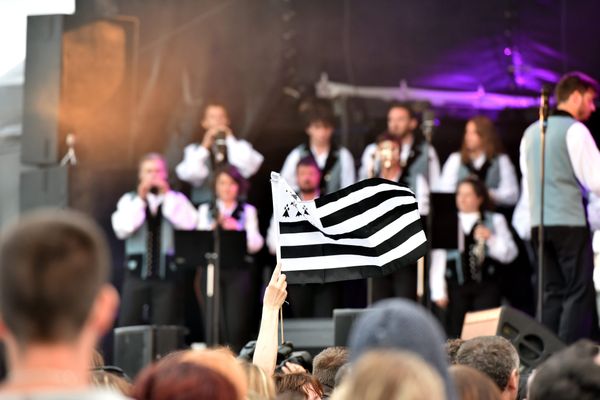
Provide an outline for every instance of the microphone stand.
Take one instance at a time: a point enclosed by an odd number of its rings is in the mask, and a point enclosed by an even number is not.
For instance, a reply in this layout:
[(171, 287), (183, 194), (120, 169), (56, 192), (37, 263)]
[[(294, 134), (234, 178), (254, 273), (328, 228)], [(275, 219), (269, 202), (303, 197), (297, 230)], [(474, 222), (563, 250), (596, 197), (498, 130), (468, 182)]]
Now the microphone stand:
[[(207, 343), (211, 346), (216, 346), (219, 342), (219, 326), (220, 320), (219, 315), (220, 306), (219, 302), (220, 296), (220, 235), (221, 228), (217, 225), (213, 230), (213, 252), (205, 254), (207, 262), (206, 283), (207, 302), (206, 335)], [(211, 200), (211, 210), (213, 220), (218, 221), (218, 212), (215, 199)]]
[[(209, 346), (215, 346), (219, 344), (220, 311), (220, 272), (221, 228), (219, 224), (219, 213), (216, 196), (214, 192), (211, 201), (211, 208), (212, 218), (216, 223), (213, 233), (213, 252), (205, 254), (207, 262), (206, 281), (207, 304), (206, 333), (206, 339)], [(225, 133), (220, 132), (217, 134), (224, 137), (216, 139), (221, 142), (216, 146), (212, 145), (216, 150), (215, 159), (213, 166), (212, 178), (215, 179), (215, 170), (226, 163), (227, 157), (227, 149), (223, 147)]]
[(543, 86), (540, 101), (540, 108), (539, 112), (540, 132), (541, 162), (540, 177), (541, 184), (540, 197), (540, 223), (538, 231), (538, 277), (537, 308), (536, 312), (538, 322), (542, 323), (543, 303), (544, 273), (544, 250), (545, 246), (544, 219), (545, 191), (545, 139), (547, 126), (549, 102), (549, 93), (547, 88)]
[[(426, 180), (429, 187), (428, 198), (429, 196), (429, 211), (426, 220), (426, 235), (429, 241), (431, 241), (433, 232), (433, 218), (434, 214), (432, 198), (431, 172), (430, 167), (430, 150), (432, 147), (432, 141), (433, 131), (435, 123), (433, 110), (426, 110), (423, 115), (423, 119), (422, 128), (426, 143), (425, 149), (427, 161), (426, 164)], [(430, 310), (432, 309), (432, 305), (430, 296), (429, 281), (429, 273), (431, 266), (431, 242), (425, 258), (423, 277), (423, 295), (422, 302), (425, 307)]]

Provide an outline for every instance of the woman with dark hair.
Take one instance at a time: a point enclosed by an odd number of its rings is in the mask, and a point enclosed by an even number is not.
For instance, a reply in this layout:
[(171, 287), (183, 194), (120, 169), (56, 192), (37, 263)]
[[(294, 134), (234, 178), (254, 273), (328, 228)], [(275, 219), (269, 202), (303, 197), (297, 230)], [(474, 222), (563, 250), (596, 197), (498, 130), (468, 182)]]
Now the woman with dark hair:
[(489, 211), (489, 199), (485, 185), (477, 178), (471, 177), (463, 180), (458, 184), (456, 195), (456, 205), (458, 210), (459, 236), (459, 248), (455, 250), (433, 249), (431, 255), (430, 286), (432, 299), (438, 307), (448, 309), (447, 334), (451, 337), (460, 337), (465, 312), (493, 308), (500, 305), (500, 285), (498, 277), (498, 269), (503, 264), (509, 263), (517, 257), (518, 250), (510, 232), (508, 225), (503, 215)]
[[(257, 253), (263, 246), (264, 240), (259, 231), (257, 212), (255, 207), (240, 200), (245, 197), (247, 182), (235, 167), (228, 165), (215, 172), (214, 181), (214, 189), (216, 200), (214, 209), (207, 203), (200, 205), (198, 211), (198, 230), (213, 230), (217, 227), (223, 231), (246, 231), (246, 252), (250, 255)], [(252, 288), (252, 270), (253, 260), (247, 256), (245, 261), (237, 268), (221, 268), (220, 275), (221, 301), (225, 325), (222, 331), (225, 341), (238, 351), (249, 338), (251, 327)]]
[[(240, 200), (245, 197), (248, 183), (235, 166), (228, 165), (216, 171), (214, 181), (214, 191), (216, 195), (216, 214), (209, 203), (201, 204), (198, 209), (198, 230), (212, 230), (217, 226), (224, 230), (237, 231), (246, 231), (247, 251), (250, 254), (256, 254), (263, 246), (264, 240), (259, 231), (257, 212), (255, 207)], [(217, 217), (215, 220), (215, 213)]]
[(487, 116), (475, 116), (467, 121), (460, 152), (451, 153), (444, 165), (438, 185), (439, 190), (445, 192), (455, 192), (458, 182), (470, 176), (476, 176), (485, 184), (494, 203), (499, 206), (514, 206), (518, 200), (519, 188), (514, 166), (507, 155), (503, 153), (502, 145), (496, 133), (493, 123)]

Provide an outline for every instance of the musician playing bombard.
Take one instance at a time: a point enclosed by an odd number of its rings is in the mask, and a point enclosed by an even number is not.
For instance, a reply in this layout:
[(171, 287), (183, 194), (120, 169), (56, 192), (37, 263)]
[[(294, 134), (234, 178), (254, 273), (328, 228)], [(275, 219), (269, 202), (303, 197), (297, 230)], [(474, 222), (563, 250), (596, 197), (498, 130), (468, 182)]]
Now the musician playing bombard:
[[(416, 181), (419, 175), (426, 178), (430, 186), (436, 186), (440, 171), (440, 166), (437, 154), (433, 147), (429, 146), (422, 133), (418, 131), (419, 120), (410, 106), (400, 103), (395, 103), (390, 106), (387, 116), (387, 131), (401, 142), (400, 155), (400, 161), (404, 171), (402, 180), (415, 191)], [(359, 180), (376, 175), (371, 172), (376, 168), (374, 156), (377, 150), (377, 143), (371, 143), (365, 149), (361, 157), (361, 165), (359, 171)], [(421, 216), (427, 213), (420, 209)]]
[(174, 325), (183, 323), (183, 312), (181, 296), (180, 274), (174, 263), (174, 229), (191, 230), (195, 228), (197, 223), (197, 212), (185, 195), (170, 189), (167, 179), (167, 167), (165, 159), (160, 154), (150, 153), (143, 157), (139, 165), (139, 181), (137, 190), (124, 194), (117, 204), (117, 209), (112, 215), (112, 225), (117, 238), (125, 240), (126, 260), (119, 325), (124, 326), (148, 324)]
[[(429, 188), (425, 176), (418, 174), (413, 177), (407, 166), (403, 164), (401, 155), (402, 143), (398, 136), (385, 132), (377, 137), (373, 168), (370, 177), (375, 176), (396, 182), (405, 184), (413, 190), (417, 199), (420, 215), (427, 214), (429, 207)], [(417, 263), (406, 266), (395, 272), (384, 277), (373, 278), (373, 301), (391, 297), (402, 297), (417, 300)]]
[(216, 166), (227, 163), (236, 167), (244, 178), (249, 178), (257, 172), (263, 161), (264, 157), (254, 149), (250, 143), (235, 137), (230, 127), (230, 121), (225, 107), (221, 104), (211, 103), (206, 106), (201, 125), (205, 132), (201, 143), (192, 143), (185, 147), (183, 160), (176, 166), (176, 173), (179, 179), (192, 185), (191, 199), (194, 204), (209, 203), (213, 197), (210, 182), (212, 173)]
[(475, 177), (469, 177), (459, 183), (456, 194), (460, 236), (459, 241), (462, 245), (462, 249), (450, 250), (432, 249), (430, 276), (431, 299), (439, 307), (448, 310), (446, 327), (449, 337), (459, 337), (462, 329), (463, 321), (466, 312), (499, 307), (501, 298), (499, 280), (499, 267), (516, 259), (518, 250), (503, 215), (489, 211), (489, 197), (484, 183)]

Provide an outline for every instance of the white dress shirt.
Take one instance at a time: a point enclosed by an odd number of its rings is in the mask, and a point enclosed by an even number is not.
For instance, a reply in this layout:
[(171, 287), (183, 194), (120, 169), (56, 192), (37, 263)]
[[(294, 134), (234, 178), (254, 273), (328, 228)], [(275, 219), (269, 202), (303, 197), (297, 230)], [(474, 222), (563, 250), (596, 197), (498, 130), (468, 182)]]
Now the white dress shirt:
[[(256, 254), (263, 246), (264, 240), (259, 231), (259, 226), (256, 208), (249, 204), (245, 203), (243, 209), (243, 218), (238, 223), (237, 231), (246, 231), (247, 251), (250, 254)], [(197, 230), (214, 230), (216, 223), (211, 215), (210, 204), (206, 203), (200, 205), (198, 209), (198, 221)], [(226, 207), (222, 201), (218, 200), (216, 201), (220, 216), (230, 217), (237, 207), (237, 203), (230, 207)]]
[(117, 205), (117, 209), (112, 215), (111, 219), (114, 232), (119, 239), (126, 239), (141, 227), (146, 218), (146, 207), (148, 206), (152, 214), (156, 214), (160, 205), (162, 205), (162, 215), (177, 229), (186, 230), (190, 230), (194, 229), (197, 223), (197, 212), (186, 196), (181, 193), (174, 191), (169, 191), (165, 194), (155, 195), (151, 193), (147, 193), (146, 201), (141, 198), (137, 194), (127, 193), (120, 198)]
[[(365, 149), (361, 157), (361, 163), (358, 176), (359, 180), (367, 179), (373, 168), (373, 163), (374, 161), (373, 156), (377, 149), (377, 143), (370, 143)], [(429, 160), (430, 187), (436, 187), (440, 174), (440, 165), (437, 153), (433, 147), (434, 146), (429, 146), (429, 155), (428, 162)], [(412, 144), (403, 144), (400, 153), (400, 158), (403, 163), (406, 163), (410, 155), (412, 147)]]
[[(201, 145), (194, 143), (185, 147), (183, 160), (176, 167), (176, 173), (178, 178), (189, 183), (195, 187), (201, 186), (209, 176), (210, 171), (207, 165), (210, 158), (210, 151)], [(244, 140), (238, 139), (232, 135), (228, 135), (226, 139), (228, 163), (236, 167), (245, 178), (249, 178), (256, 173), (262, 164), (264, 157), (254, 149), (250, 143)]]
[[(518, 202), (519, 192), (518, 182), (514, 166), (506, 154), (501, 154), (497, 156), (497, 160), (500, 173), (500, 179), (498, 188), (488, 188), (489, 193), (493, 201), (498, 205), (511, 206)], [(457, 188), (460, 168), (462, 164), (461, 156), (459, 152), (455, 152), (449, 156), (444, 165), (438, 184), (438, 191), (443, 192), (451, 193), (455, 192)], [(484, 153), (472, 161), (474, 168), (479, 169), (483, 166), (487, 159)]]

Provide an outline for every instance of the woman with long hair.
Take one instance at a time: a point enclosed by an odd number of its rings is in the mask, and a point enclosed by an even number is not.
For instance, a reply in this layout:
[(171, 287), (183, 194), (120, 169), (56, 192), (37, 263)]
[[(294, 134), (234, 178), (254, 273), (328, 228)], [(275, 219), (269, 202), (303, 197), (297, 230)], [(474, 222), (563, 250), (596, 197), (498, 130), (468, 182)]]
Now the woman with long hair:
[(466, 123), (461, 150), (451, 154), (445, 163), (438, 184), (438, 190), (445, 192), (454, 192), (457, 188), (458, 182), (470, 176), (476, 176), (484, 183), (494, 204), (501, 206), (514, 206), (518, 200), (519, 188), (514, 166), (509, 158), (503, 151), (502, 145), (497, 134), (492, 120), (485, 116), (475, 116)]

